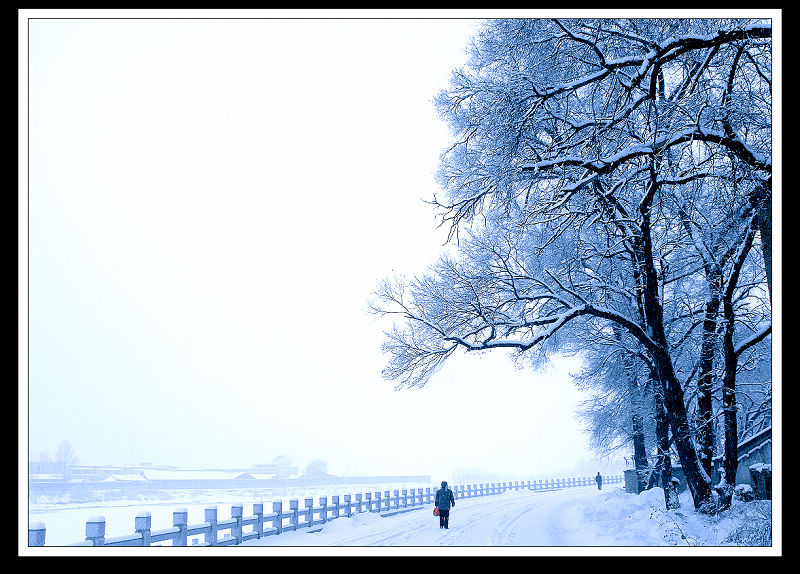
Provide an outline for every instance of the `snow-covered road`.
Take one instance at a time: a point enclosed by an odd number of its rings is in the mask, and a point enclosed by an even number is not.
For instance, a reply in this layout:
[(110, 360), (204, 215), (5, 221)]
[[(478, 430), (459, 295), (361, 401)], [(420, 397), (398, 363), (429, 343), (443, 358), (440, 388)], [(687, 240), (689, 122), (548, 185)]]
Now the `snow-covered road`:
[[(536, 492), (526, 490), (489, 496), (460, 499), (451, 513), (449, 530), (441, 530), (438, 525), (438, 519), (432, 515), (432, 505), (393, 516), (382, 517), (374, 513), (363, 513), (329, 522), (319, 532), (297, 531), (246, 542), (245, 545), (262, 546), (559, 546), (598, 544), (616, 545), (622, 543), (619, 539), (619, 524), (610, 532), (597, 531), (598, 524), (602, 526), (604, 521), (582, 521), (580, 515), (588, 509), (600, 508), (613, 504), (606, 499), (611, 491), (599, 491), (593, 487), (580, 487), (556, 491)], [(641, 540), (629, 539), (627, 544), (637, 544)]]

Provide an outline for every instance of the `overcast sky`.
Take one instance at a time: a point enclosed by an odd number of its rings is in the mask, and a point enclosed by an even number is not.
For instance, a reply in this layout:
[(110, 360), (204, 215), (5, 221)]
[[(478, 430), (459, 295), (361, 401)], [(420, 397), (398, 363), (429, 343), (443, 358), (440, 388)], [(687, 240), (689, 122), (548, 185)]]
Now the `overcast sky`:
[(69, 439), (83, 464), (161, 463), (192, 467), (248, 467), (286, 454), (300, 467), (319, 457), (334, 474), (445, 474), (467, 469), (538, 476), (573, 468), (592, 458), (572, 413), (580, 398), (563, 365), (540, 373), (515, 369), (505, 354), (463, 357), (446, 366), (425, 389), (398, 391), (381, 378), (383, 324), (366, 312), (368, 298), (383, 277), (421, 272), (438, 257), (445, 236), (426, 201), (438, 190), (432, 175), (451, 136), (430, 102), (436, 92), (447, 86), (450, 70), (462, 65), (475, 21), (466, 19), (77, 19), (34, 19), (29, 22), (29, 181), (21, 202), (28, 211), (28, 378), (22, 380), (23, 446), (34, 460)]

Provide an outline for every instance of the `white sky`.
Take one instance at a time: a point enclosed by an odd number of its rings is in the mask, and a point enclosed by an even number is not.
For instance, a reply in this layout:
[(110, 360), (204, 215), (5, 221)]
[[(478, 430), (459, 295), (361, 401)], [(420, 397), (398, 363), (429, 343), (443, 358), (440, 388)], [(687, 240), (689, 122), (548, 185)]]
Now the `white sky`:
[(266, 463), (284, 453), (300, 467), (320, 457), (335, 474), (446, 474), (463, 468), (534, 477), (577, 467), (592, 459), (572, 413), (580, 396), (562, 368), (538, 374), (516, 370), (504, 354), (469, 357), (449, 365), (423, 390), (396, 391), (380, 375), (383, 325), (366, 312), (366, 300), (384, 276), (419, 273), (440, 254), (445, 232), (435, 229), (434, 211), (424, 203), (437, 189), (432, 175), (451, 136), (430, 102), (436, 92), (447, 86), (450, 70), (463, 64), (473, 21), (465, 19), (37, 19), (29, 21), (29, 181), (20, 203), (28, 209), (28, 378), (22, 380), (23, 448), (35, 459), (67, 438), (85, 464), (151, 463), (227, 467)]

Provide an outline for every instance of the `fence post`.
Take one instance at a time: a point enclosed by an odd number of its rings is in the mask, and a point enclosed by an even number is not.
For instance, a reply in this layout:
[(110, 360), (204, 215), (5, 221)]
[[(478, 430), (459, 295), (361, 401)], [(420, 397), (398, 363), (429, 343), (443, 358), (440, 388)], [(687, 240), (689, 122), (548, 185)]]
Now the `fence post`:
[(151, 513), (148, 511), (141, 511), (135, 515), (135, 531), (142, 535), (142, 546), (150, 546), (151, 530)]
[(307, 516), (306, 525), (310, 527), (313, 525), (313, 498), (304, 498), (304, 505), (306, 509)]
[(242, 522), (243, 518), (243, 504), (239, 503), (231, 506), (231, 518), (236, 520), (236, 524), (232, 528), (232, 537), (236, 539), (236, 544), (241, 544), (243, 540), (242, 536), (243, 534), (243, 526)]
[(105, 520), (104, 516), (92, 516), (86, 523), (85, 530), (86, 540), (90, 540), (93, 544), (93, 546), (101, 546), (104, 544), (105, 526)]
[(216, 505), (209, 505), (204, 508), (204, 520), (210, 524), (209, 531), (205, 535), (205, 543), (211, 546), (218, 546), (218, 513)]
[(346, 494), (345, 496), (344, 494), (345, 513), (345, 517), (349, 518), (352, 514), (352, 510), (351, 501), (352, 497), (350, 494)]
[(339, 495), (332, 495), (332, 519), (339, 518), (340, 514), (339, 499)]
[(376, 512), (380, 512), (381, 510), (382, 505), (381, 492), (379, 491), (375, 491), (374, 495), (374, 499), (376, 503)]
[(256, 517), (256, 522), (254, 528), (257, 533), (257, 538), (261, 538), (263, 531), (263, 503), (253, 503), (253, 512)]
[[(390, 494), (391, 494), (389, 490), (387, 490), (383, 492), (383, 497), (385, 498), (386, 502), (386, 510), (389, 510), (391, 507), (391, 498)], [(399, 499), (398, 501), (398, 508), (399, 506)]]
[(188, 522), (188, 510), (185, 508), (178, 508), (173, 513), (173, 525), (179, 529), (179, 532), (173, 540), (173, 546), (187, 546), (188, 540), (188, 534), (187, 530)]
[(356, 499), (356, 509), (357, 513), (359, 513), (363, 512), (363, 495), (362, 493), (358, 493), (355, 495)]
[(292, 530), (295, 531), (299, 528), (299, 499), (291, 499), (289, 502), (291, 515), (290, 520)]
[(430, 487), (426, 487), (425, 490), (425, 503), (430, 503), (431, 501), (431, 491)]
[(408, 506), (408, 490), (406, 489), (401, 489), (400, 496), (398, 499), (397, 504), (397, 505), (399, 509), (401, 506), (400, 502), (402, 499), (402, 507), (406, 507)]
[(276, 532), (276, 536), (282, 533), (283, 517), (282, 501), (273, 501), (272, 505), (272, 509), (274, 516), (272, 520), (273, 528)]
[(320, 508), (321, 506), (320, 515), (321, 521), (324, 525), (327, 521), (327, 515), (328, 511), (327, 506), (327, 496), (320, 496)]
[(46, 527), (44, 522), (33, 522), (29, 524), (29, 535), (28, 546), (45, 546)]
[(400, 490), (394, 490), (393, 493), (393, 497), (395, 501), (395, 508), (400, 508)]

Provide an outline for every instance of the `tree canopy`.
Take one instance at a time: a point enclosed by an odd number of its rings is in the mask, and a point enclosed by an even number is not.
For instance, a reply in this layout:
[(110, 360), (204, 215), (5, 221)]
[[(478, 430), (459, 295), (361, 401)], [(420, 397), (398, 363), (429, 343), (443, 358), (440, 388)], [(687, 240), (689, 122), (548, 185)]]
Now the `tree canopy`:
[[(564, 20), (486, 20), (472, 43), (466, 67), (452, 73), (450, 86), (435, 97), (436, 107), (453, 132), (455, 142), (443, 153), (438, 178), (443, 193), (432, 200), (458, 249), (412, 280), (389, 278), (377, 289), (374, 311), (398, 318), (383, 345), (389, 359), (383, 375), (401, 386), (422, 386), (454, 352), (508, 349), (524, 353), (554, 349), (590, 352), (591, 370), (608, 375), (594, 378), (597, 389), (614, 387), (619, 396), (637, 397), (640, 418), (642, 396), (654, 396), (654, 412), (672, 432), (661, 439), (660, 461), (675, 445), (697, 508), (708, 510), (714, 506), (709, 463), (713, 439), (702, 434), (712, 426), (714, 388), (722, 390), (721, 408), (727, 434), (736, 433), (735, 382), (741, 356), (749, 356), (751, 370), (764, 359), (760, 347), (771, 333), (771, 23), (767, 21), (694, 19)], [(730, 436), (725, 437), (726, 474), (735, 469)], [(700, 398), (688, 402), (687, 390)]]

